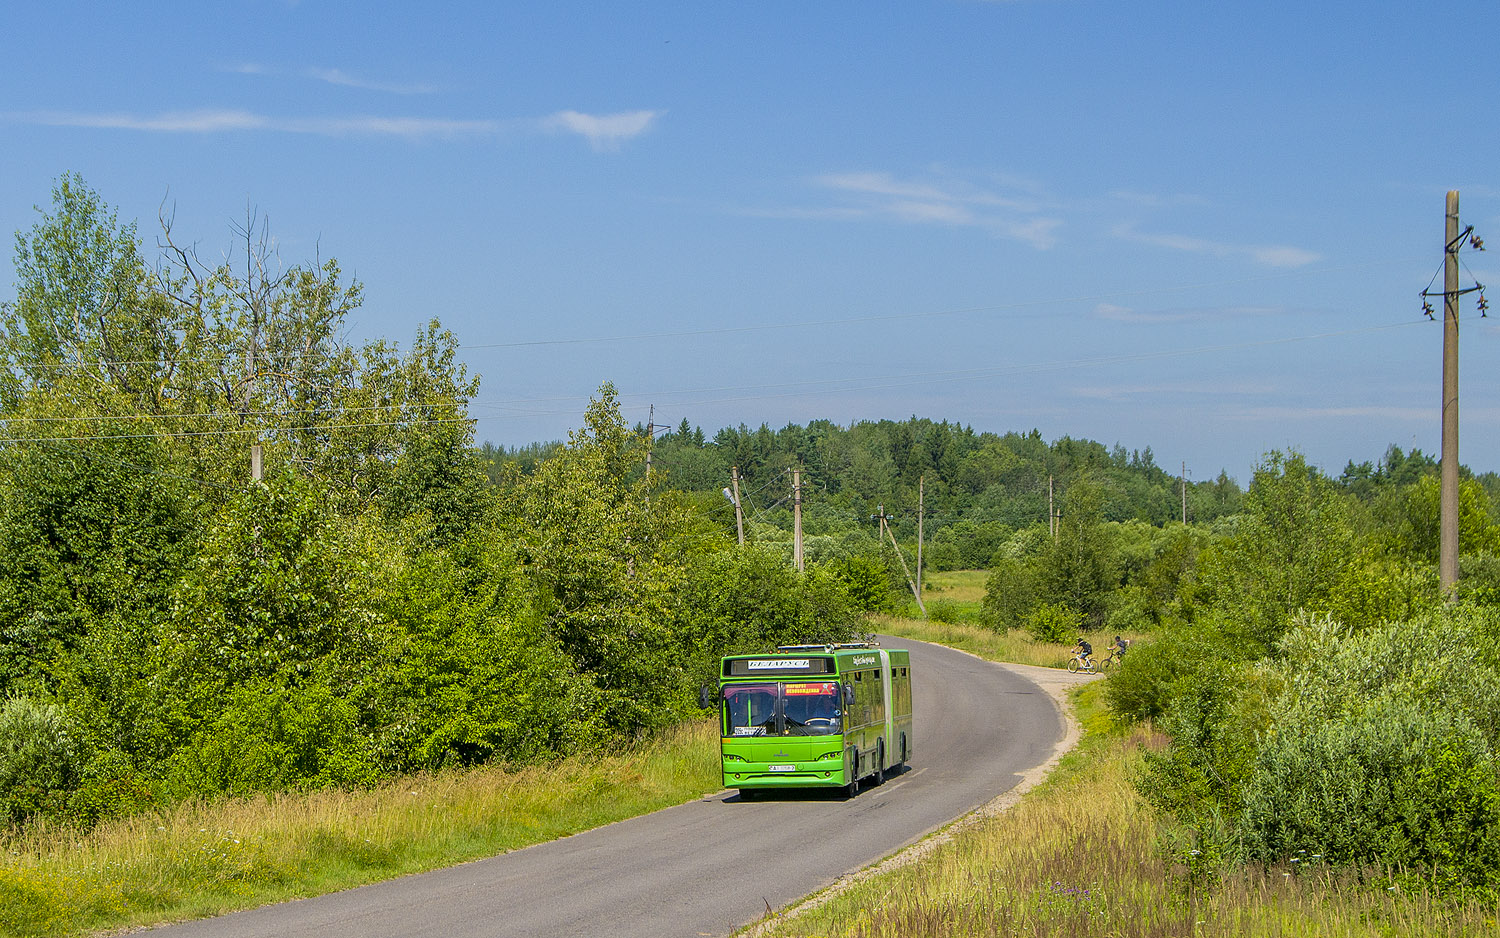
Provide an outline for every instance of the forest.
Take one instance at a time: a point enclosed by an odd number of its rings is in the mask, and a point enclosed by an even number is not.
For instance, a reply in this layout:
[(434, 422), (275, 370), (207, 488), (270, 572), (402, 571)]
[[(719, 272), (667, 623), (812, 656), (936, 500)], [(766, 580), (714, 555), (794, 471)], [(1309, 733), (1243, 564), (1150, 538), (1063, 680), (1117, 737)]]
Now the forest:
[[(206, 262), (163, 221), (155, 254), (80, 177), (63, 176), (35, 225), (15, 237), (16, 294), (0, 308), (0, 674), (0, 821), (85, 826), (194, 798), (373, 784), (402, 773), (490, 763), (520, 765), (609, 748), (694, 718), (718, 656), (791, 642), (842, 640), (871, 632), (880, 613), (908, 615), (920, 570), (985, 570), (989, 585), (976, 612), (934, 603), (927, 613), (1054, 642), (1127, 633), (1136, 643), (1104, 691), (1115, 719), (1153, 724), (1166, 738), (1137, 785), (1213, 864), (1268, 863), (1309, 856), (1354, 870), (1396, 869), (1437, 888), (1500, 895), (1500, 476), (1461, 472), (1460, 585), (1454, 597), (1437, 590), (1437, 461), (1396, 447), (1332, 476), (1293, 451), (1267, 453), (1243, 487), (1225, 472), (1201, 480), (1158, 466), (1151, 450), (1020, 430), (999, 434), (931, 418), (717, 429), (627, 425), (614, 386), (604, 381), (569, 440), (512, 446), (476, 442), (466, 407), (479, 385), (458, 360), (458, 339), (433, 318), (403, 347), (386, 340), (351, 346), (341, 338), (363, 291), (333, 260), (283, 268), (257, 218), (246, 218), (229, 259)], [(801, 478), (805, 573), (793, 569), (793, 470)]]

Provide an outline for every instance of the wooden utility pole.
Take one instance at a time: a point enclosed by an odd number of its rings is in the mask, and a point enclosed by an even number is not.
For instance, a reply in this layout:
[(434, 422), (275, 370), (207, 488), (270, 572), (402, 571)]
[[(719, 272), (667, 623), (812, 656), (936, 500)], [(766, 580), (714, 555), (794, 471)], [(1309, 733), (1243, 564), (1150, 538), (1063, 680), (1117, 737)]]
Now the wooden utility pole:
[(735, 506), (738, 541), (739, 546), (744, 546), (744, 533), (743, 516), (739, 486), (738, 466), (733, 466), (732, 471), (733, 501)]
[(916, 567), (916, 583), (918, 599), (920, 600), (923, 584), (923, 548), (924, 492), (925, 476), (919, 476), (919, 500), (917, 529), (918, 537)]
[(1456, 582), (1458, 578), (1458, 512), (1459, 498), (1458, 389), (1459, 289), (1458, 285), (1459, 211), (1459, 191), (1448, 191), (1446, 198), (1445, 225), (1444, 321), (1442, 367), (1442, 422), (1440, 480), (1440, 589), (1449, 600), (1456, 598)]
[(1185, 460), (1182, 463), (1181, 486), (1182, 512), (1182, 523), (1186, 525), (1187, 513), (1185, 473)]
[(800, 469), (793, 469), (794, 540), (794, 559), (795, 567), (799, 573), (804, 572), (803, 536), (802, 531), (802, 493), (800, 481)]

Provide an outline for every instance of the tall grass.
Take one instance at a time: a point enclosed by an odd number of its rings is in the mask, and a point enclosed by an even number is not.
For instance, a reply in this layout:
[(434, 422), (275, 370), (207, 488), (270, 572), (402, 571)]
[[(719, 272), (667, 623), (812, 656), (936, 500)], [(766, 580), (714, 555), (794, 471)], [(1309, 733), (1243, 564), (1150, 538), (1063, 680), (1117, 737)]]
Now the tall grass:
[(88, 833), (41, 826), (0, 838), (0, 936), (61, 936), (218, 914), (236, 909), (327, 892), (497, 854), (676, 804), (720, 787), (715, 728), (706, 722), (679, 729), (622, 754), (568, 759), (552, 765), (508, 771), (496, 766), (395, 779), (367, 792), (324, 791), (186, 804), (165, 812), (104, 824)]
[[(1374, 873), (1340, 874), (1318, 869), (1247, 869), (1217, 880), (1202, 857), (1176, 843), (1132, 786), (1145, 747), (1162, 744), (1147, 728), (1095, 732), (1061, 764), (1054, 776), (1007, 812), (978, 823), (914, 863), (864, 880), (790, 919), (759, 931), (761, 936), (843, 936), (847, 938), (915, 938), (919, 936), (1199, 936), (1266, 936), (1462, 936), (1496, 934), (1496, 909), (1385, 888), (1392, 882)], [(1086, 726), (1106, 724), (1097, 684), (1083, 689), (1079, 698)]]
[(985, 659), (1047, 667), (1064, 667), (1070, 656), (1069, 646), (1036, 640), (1021, 631), (997, 631), (984, 626), (964, 623), (947, 623), (888, 616), (875, 617), (873, 628), (884, 634), (939, 644), (966, 651)]

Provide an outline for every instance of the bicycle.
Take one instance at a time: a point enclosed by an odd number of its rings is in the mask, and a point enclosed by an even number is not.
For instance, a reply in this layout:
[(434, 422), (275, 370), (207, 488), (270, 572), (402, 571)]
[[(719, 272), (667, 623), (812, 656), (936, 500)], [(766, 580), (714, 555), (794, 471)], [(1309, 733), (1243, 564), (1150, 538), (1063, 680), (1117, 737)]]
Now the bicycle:
[(1123, 661), (1124, 655), (1112, 647), (1098, 664), (1098, 670), (1103, 671), (1108, 671)]
[(1080, 652), (1071, 657), (1066, 668), (1071, 672), (1097, 673), (1097, 666), (1092, 657), (1086, 657)]

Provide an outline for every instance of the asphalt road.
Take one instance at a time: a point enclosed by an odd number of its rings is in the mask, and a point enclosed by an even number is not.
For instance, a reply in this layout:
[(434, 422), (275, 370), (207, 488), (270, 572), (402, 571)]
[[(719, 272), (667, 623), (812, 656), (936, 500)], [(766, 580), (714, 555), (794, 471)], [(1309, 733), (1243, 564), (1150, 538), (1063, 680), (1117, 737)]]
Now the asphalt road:
[(463, 865), (324, 896), (153, 930), (154, 938), (262, 938), (317, 935), (321, 938), (382, 938), (600, 935), (615, 938), (696, 938), (723, 935), (883, 857), (1012, 788), (1022, 772), (1045, 761), (1065, 728), (1051, 697), (1027, 679), (1001, 667), (940, 646), (883, 637), (882, 646), (910, 648), (914, 691), (914, 756), (906, 770), (848, 800), (833, 792), (765, 794), (743, 803), (732, 790), (564, 839)]

